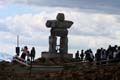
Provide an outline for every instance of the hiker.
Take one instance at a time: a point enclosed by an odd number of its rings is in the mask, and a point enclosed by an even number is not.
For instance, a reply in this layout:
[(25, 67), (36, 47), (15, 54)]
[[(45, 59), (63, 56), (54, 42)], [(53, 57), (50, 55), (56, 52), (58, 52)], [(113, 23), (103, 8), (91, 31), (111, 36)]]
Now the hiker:
[(30, 60), (30, 52), (28, 50), (26, 54), (27, 56), (27, 62), (31, 61)]
[(35, 53), (35, 49), (36, 48), (32, 47), (31, 54), (30, 53), (31, 58), (31, 61), (34, 62), (35, 55), (36, 51)]
[(25, 47), (21, 49), (23, 50), (21, 50), (22, 52), (21, 58), (25, 60), (25, 59), (27, 55), (27, 60), (29, 60), (29, 56), (28, 58), (29, 52), (27, 46), (23, 46)]
[(86, 50), (85, 53), (86, 57), (85, 55), (85, 60), (88, 61), (90, 60), (90, 57), (89, 50)]
[(93, 53), (91, 49), (89, 49), (85, 51), (85, 56), (86, 54), (85, 59), (86, 61), (93, 62), (94, 58), (94, 57)]
[(107, 60), (107, 54), (105, 49), (101, 48), (101, 53), (100, 51), (101, 55), (101, 60)]
[(79, 59), (79, 52), (78, 49), (75, 55), (75, 59)]
[(80, 55), (81, 61), (83, 61), (84, 55), (84, 50), (81, 50), (81, 54)]
[(120, 47), (119, 45), (117, 52), (115, 59), (118, 63), (120, 60)]
[(89, 49), (90, 59), (89, 61), (92, 62), (94, 61), (94, 57), (93, 52), (91, 49)]
[(99, 49), (98, 48), (95, 54), (95, 61), (100, 61), (101, 59), (101, 50)]

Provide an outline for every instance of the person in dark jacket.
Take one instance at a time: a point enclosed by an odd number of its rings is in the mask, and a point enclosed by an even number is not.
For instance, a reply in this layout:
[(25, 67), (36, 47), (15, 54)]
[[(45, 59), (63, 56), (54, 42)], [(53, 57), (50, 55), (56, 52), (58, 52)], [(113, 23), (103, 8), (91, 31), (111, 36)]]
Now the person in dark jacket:
[(81, 55), (80, 53), (81, 61), (83, 61), (84, 55), (84, 50), (81, 50)]
[(86, 54), (85, 59), (86, 61), (93, 62), (94, 58), (93, 53), (91, 49), (89, 49), (85, 51), (85, 56)]
[(79, 56), (79, 51), (77, 51), (75, 55), (75, 59), (78, 59), (76, 60), (80, 59)]
[(32, 47), (31, 54), (31, 61), (34, 62), (35, 55), (36, 51), (35, 53), (35, 49), (36, 48)]
[(118, 49), (115, 60), (118, 62), (120, 62), (120, 47), (119, 45)]

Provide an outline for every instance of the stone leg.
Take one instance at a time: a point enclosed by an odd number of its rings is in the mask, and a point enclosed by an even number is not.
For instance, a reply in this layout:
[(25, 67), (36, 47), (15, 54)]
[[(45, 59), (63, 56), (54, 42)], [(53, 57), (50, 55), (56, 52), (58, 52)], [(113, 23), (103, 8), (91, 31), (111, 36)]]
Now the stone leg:
[(68, 52), (68, 38), (66, 37), (61, 37), (60, 40), (60, 53), (64, 53), (67, 54)]
[(49, 39), (49, 52), (52, 53), (56, 53), (56, 41), (58, 39), (54, 36), (50, 36)]

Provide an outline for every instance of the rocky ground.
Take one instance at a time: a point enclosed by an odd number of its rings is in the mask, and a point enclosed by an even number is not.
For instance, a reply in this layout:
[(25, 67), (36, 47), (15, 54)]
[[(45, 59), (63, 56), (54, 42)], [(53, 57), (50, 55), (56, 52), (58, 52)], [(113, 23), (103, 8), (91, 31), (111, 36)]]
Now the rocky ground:
[(2, 61), (0, 64), (0, 80), (120, 80), (120, 63), (116, 63), (110, 62), (106, 64), (96, 65), (96, 63), (91, 63), (85, 62), (87, 63), (75, 62), (70, 62), (73, 60), (69, 61), (71, 60), (63, 60), (62, 62), (57, 59), (54, 59), (46, 60), (42, 58), (37, 59), (34, 63), (34, 64), (45, 65), (60, 65), (64, 66), (64, 70), (59, 71), (55, 72), (57, 71), (50, 72), (44, 71), (46, 72), (42, 71), (43, 72), (39, 71), (31, 71), (30, 68), (26, 67), (22, 65), (10, 62)]

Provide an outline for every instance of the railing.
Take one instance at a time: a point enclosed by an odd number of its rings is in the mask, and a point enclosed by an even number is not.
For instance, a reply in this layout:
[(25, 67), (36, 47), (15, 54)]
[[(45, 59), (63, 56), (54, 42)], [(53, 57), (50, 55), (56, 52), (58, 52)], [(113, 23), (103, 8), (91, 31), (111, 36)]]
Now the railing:
[(16, 59), (16, 57), (12, 60), (17, 62), (18, 62), (18, 63), (27, 67), (28, 67), (29, 70), (36, 71), (49, 71), (47, 72), (52, 71), (60, 71), (64, 69), (64, 66), (58, 66), (54, 65), (50, 66), (40, 65), (32, 65), (27, 63), (22, 59), (17, 57)]
[(50, 72), (49, 71), (55, 72), (53, 71), (59, 71), (67, 69), (69, 69), (73, 68), (78, 67), (82, 69), (84, 68), (84, 69), (92, 67), (90, 68), (94, 67), (92, 68), (97, 68), (97, 66), (101, 66), (104, 65), (109, 66), (113, 63), (119, 64), (119, 61), (118, 63), (114, 62), (117, 60), (108, 60), (94, 61), (93, 62), (85, 61), (76, 62), (64, 63), (60, 65), (56, 66), (57, 65), (48, 65), (50, 66), (46, 65), (32, 65), (25, 62), (26, 61), (20, 58), (15, 58), (12, 60), (14, 60), (20, 64), (25, 66), (29, 68), (30, 70), (35, 71), (41, 71), (45, 72), (43, 71), (48, 72), (46, 71)]
[(64, 65), (77, 64), (89, 64), (98, 65), (99, 62), (99, 65), (105, 64), (103, 65), (107, 64), (105, 65), (113, 63), (119, 63), (120, 61), (119, 59), (113, 60), (115, 59), (110, 59), (112, 60), (106, 60), (94, 61), (89, 62), (91, 61), (80, 61), (67, 63), (64, 63)]

